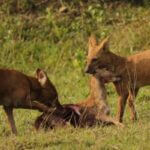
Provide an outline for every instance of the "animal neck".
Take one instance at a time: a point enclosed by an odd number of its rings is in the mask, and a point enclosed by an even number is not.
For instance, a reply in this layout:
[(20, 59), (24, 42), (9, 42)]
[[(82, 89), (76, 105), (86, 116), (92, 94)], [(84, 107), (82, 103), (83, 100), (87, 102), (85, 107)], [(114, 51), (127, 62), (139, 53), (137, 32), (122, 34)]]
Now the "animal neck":
[(89, 101), (90, 99), (93, 103), (92, 104), (96, 106), (97, 105), (101, 105), (101, 101), (102, 102), (106, 100), (106, 94), (107, 96), (105, 86), (103, 82), (101, 80), (94, 77), (91, 78), (90, 93), (90, 94), (89, 98), (90, 96)]
[(97, 87), (93, 90), (95, 99), (99, 100), (103, 100), (106, 99), (106, 90), (103, 82), (100, 81), (100, 79), (96, 79), (95, 77), (95, 87)]
[(100, 105), (101, 101), (105, 100), (106, 98), (106, 90), (102, 82), (97, 79), (96, 78), (92, 76), (91, 78), (89, 88), (90, 86), (90, 93), (86, 100), (78, 104), (84, 107), (91, 107), (95, 106)]
[(30, 99), (31, 101), (34, 100), (38, 99), (41, 93), (41, 87), (37, 79), (33, 77), (29, 77), (28, 75), (28, 78), (27, 78), (29, 82), (30, 86), (30, 91), (29, 89), (30, 93)]
[(125, 57), (120, 56), (115, 54), (111, 52), (109, 52), (110, 60), (111, 58), (110, 63), (111, 61), (111, 66), (113, 66), (113, 70), (111, 71), (117, 71), (121, 69), (123, 65), (124, 67), (127, 61), (127, 58)]
[(30, 84), (30, 89), (34, 91), (35, 90), (40, 89), (41, 86), (40, 85), (37, 79), (33, 77), (29, 76), (27, 77), (29, 78), (27, 78)]
[(107, 95), (105, 86), (103, 82), (99, 79), (95, 78), (93, 78), (94, 82), (94, 89), (93, 87), (90, 94), (92, 98), (93, 96), (93, 102), (92, 109), (93, 107), (96, 113), (96, 115), (101, 114), (109, 114), (110, 111), (109, 108), (108, 104), (106, 98), (107, 100)]

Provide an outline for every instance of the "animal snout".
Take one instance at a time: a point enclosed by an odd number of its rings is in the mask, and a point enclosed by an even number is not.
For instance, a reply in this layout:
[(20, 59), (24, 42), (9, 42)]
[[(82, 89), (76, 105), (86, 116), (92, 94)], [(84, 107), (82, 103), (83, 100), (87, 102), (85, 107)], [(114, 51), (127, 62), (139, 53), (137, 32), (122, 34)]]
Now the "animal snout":
[(91, 74), (95, 74), (97, 72), (93, 69), (95, 68), (93, 68), (88, 65), (85, 67), (85, 73)]
[(84, 73), (89, 73), (89, 68), (90, 67), (86, 66), (84, 71), (86, 72)]

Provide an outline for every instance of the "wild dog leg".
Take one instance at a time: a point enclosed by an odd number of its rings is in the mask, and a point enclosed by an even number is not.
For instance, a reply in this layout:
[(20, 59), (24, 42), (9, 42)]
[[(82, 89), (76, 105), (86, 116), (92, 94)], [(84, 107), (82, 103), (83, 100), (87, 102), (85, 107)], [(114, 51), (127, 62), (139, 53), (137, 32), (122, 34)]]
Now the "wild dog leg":
[[(5, 106), (3, 107), (6, 113), (9, 123), (11, 127), (12, 131), (13, 134), (17, 135), (17, 129), (15, 123), (15, 121), (13, 115), (13, 109), (14, 108)], [(55, 110), (53, 109), (52, 109), (43, 104), (42, 104), (38, 102), (34, 101), (35, 102), (31, 102), (30, 105), (27, 105), (21, 108), (32, 109), (37, 109), (44, 112), (50, 112)]]
[(115, 119), (111, 117), (104, 114), (102, 115), (100, 115), (99, 117), (95, 117), (97, 118), (95, 119), (102, 120), (102, 122), (109, 123), (113, 124), (119, 127), (124, 127), (123, 123), (121, 123)]
[(44, 104), (41, 103), (37, 101), (30, 101), (30, 104), (27, 100), (26, 104), (23, 104), (25, 105), (18, 107), (20, 108), (29, 109), (33, 109), (48, 113), (48, 112), (52, 112), (56, 109), (54, 108), (50, 108)]
[(16, 128), (14, 119), (13, 114), (13, 108), (11, 107), (7, 107), (5, 106), (3, 107), (5, 111), (8, 118), (9, 123), (11, 127), (13, 134), (17, 135), (17, 129)]
[(135, 111), (134, 101), (138, 92), (139, 89), (135, 89), (135, 90), (131, 92), (130, 90), (130, 94), (128, 98), (128, 105), (130, 109), (131, 113), (131, 120), (134, 120), (132, 121), (137, 120), (136, 109)]
[(128, 96), (128, 94), (120, 96), (119, 97), (118, 102), (118, 106), (117, 119), (119, 122), (122, 122), (125, 108)]
[(31, 103), (32, 107), (33, 108), (34, 108), (44, 112), (49, 112), (54, 111), (55, 108), (50, 108), (43, 104), (36, 101), (34, 101)]
[(129, 89), (127, 85), (126, 87), (126, 81), (124, 81), (120, 83), (115, 83), (116, 90), (118, 94), (119, 98), (118, 99), (118, 106), (117, 119), (120, 123), (121, 122), (123, 121), (123, 117), (126, 104), (128, 96), (129, 96)]

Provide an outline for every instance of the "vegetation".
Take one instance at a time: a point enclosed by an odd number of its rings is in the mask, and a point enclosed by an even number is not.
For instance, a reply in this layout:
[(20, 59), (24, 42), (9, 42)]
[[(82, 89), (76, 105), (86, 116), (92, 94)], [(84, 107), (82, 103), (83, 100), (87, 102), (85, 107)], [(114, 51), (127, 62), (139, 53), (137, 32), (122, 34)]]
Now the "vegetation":
[[(88, 93), (88, 76), (83, 72), (88, 48), (87, 44), (89, 35), (93, 33), (102, 39), (107, 36), (110, 36), (110, 49), (114, 52), (124, 56), (130, 55), (139, 51), (150, 48), (150, 16), (149, 1), (143, 0), (143, 5), (138, 5), (132, 4), (133, 1), (124, 2), (120, 1), (111, 1), (105, 2), (96, 0), (86, 1), (75, 0), (73, 1), (58, 1), (22, 0), (7, 0), (0, 2), (0, 67), (17, 69), (30, 75), (34, 75), (36, 68), (42, 68), (46, 70), (50, 78), (56, 86), (58, 91), (61, 103), (75, 103), (87, 97)], [(97, 127), (82, 129), (75, 129), (69, 126), (67, 128), (57, 129), (47, 132), (41, 131), (37, 133), (34, 129), (32, 125), (35, 119), (40, 113), (36, 111), (26, 110), (14, 110), (16, 123), (19, 133), (17, 137), (13, 136), (8, 125), (7, 119), (3, 109), (0, 109), (0, 150), (9, 149), (13, 150), (34, 149), (38, 150), (45, 149), (78, 149), (83, 150), (87, 149), (118, 150), (130, 149), (133, 150), (146, 150), (150, 149), (150, 97), (149, 93), (150, 87), (145, 87), (140, 92), (136, 100), (136, 107), (139, 119), (135, 124), (130, 121), (128, 109), (124, 118), (124, 122), (126, 126), (123, 130), (116, 127)], [(111, 115), (115, 116), (117, 109), (117, 96), (113, 86), (110, 84), (107, 85), (108, 97), (108, 101), (111, 108)]]

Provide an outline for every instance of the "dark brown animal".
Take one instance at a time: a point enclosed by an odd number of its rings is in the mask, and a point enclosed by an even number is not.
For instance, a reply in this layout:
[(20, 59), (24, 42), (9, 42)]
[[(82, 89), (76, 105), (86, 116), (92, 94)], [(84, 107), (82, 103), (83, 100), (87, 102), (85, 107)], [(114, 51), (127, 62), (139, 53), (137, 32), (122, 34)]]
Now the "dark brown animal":
[(89, 48), (87, 60), (86, 72), (94, 75), (100, 69), (104, 68), (109, 71), (112, 72), (118, 76), (120, 76), (121, 80), (117, 82), (114, 82), (115, 87), (117, 92), (119, 96), (118, 105), (118, 110), (117, 117), (120, 122), (122, 122), (125, 107), (127, 100), (131, 111), (131, 118), (132, 120), (136, 120), (137, 118), (134, 104), (134, 100), (140, 88), (147, 85), (150, 85), (150, 50), (144, 51), (128, 57), (122, 57), (115, 54), (110, 51), (109, 52), (108, 42), (108, 38), (105, 39), (99, 44), (98, 45), (94, 36), (89, 37)]
[[(38, 117), (36, 119), (34, 125), (37, 130), (41, 128), (42, 128), (46, 129), (44, 130), (51, 129), (58, 127), (62, 127), (66, 126), (69, 121), (75, 128), (78, 124), (79, 126), (79, 122), (76, 122), (79, 120), (80, 114), (78, 112), (79, 106), (75, 105), (63, 105), (63, 109), (57, 109), (52, 112), (48, 113), (44, 113)], [(77, 109), (77, 113), (76, 111), (75, 109)]]
[(103, 85), (107, 82), (112, 82), (112, 81), (116, 82), (120, 80), (121, 79), (117, 77), (116, 78), (114, 74), (104, 69), (97, 71), (97, 77), (92, 76), (90, 82), (90, 94), (87, 99), (77, 104), (68, 104), (62, 105), (63, 109), (57, 109), (52, 113), (44, 113), (38, 117), (37, 118), (35, 122), (35, 127), (38, 131), (39, 128), (43, 128), (45, 129), (49, 128), (51, 129), (58, 126), (66, 126), (67, 122), (68, 122), (75, 127), (79, 126), (77, 127), (93, 126), (97, 124), (101, 125), (114, 124), (118, 126), (124, 126), (118, 122), (114, 119), (108, 116), (109, 110), (106, 99), (106, 92), (105, 85)]
[[(63, 111), (58, 109), (57, 109), (52, 113), (44, 113), (38, 117), (37, 118), (35, 121), (34, 125), (37, 130), (41, 128), (48, 129), (52, 129), (59, 126), (63, 127), (67, 125), (67, 123), (69, 123), (74, 127), (91, 127), (95, 125), (99, 125), (103, 126), (108, 125), (115, 125), (121, 127), (123, 127), (123, 124), (120, 123), (113, 118), (104, 114), (98, 113), (97, 107), (83, 107), (79, 105), (75, 104), (67, 104), (63, 105)], [(79, 113), (76, 112), (77, 108), (79, 111)]]
[(13, 108), (14, 108), (37, 109), (41, 111), (47, 112), (49, 111), (49, 107), (61, 107), (61, 106), (58, 100), (58, 95), (56, 89), (48, 78), (46, 74), (43, 70), (37, 69), (36, 74), (36, 79), (35, 77), (31, 77), (24, 74), (15, 70), (1, 69), (0, 70), (0, 105), (3, 105), (3, 107), (6, 113), (13, 133), (17, 135), (17, 131), (13, 115)]

